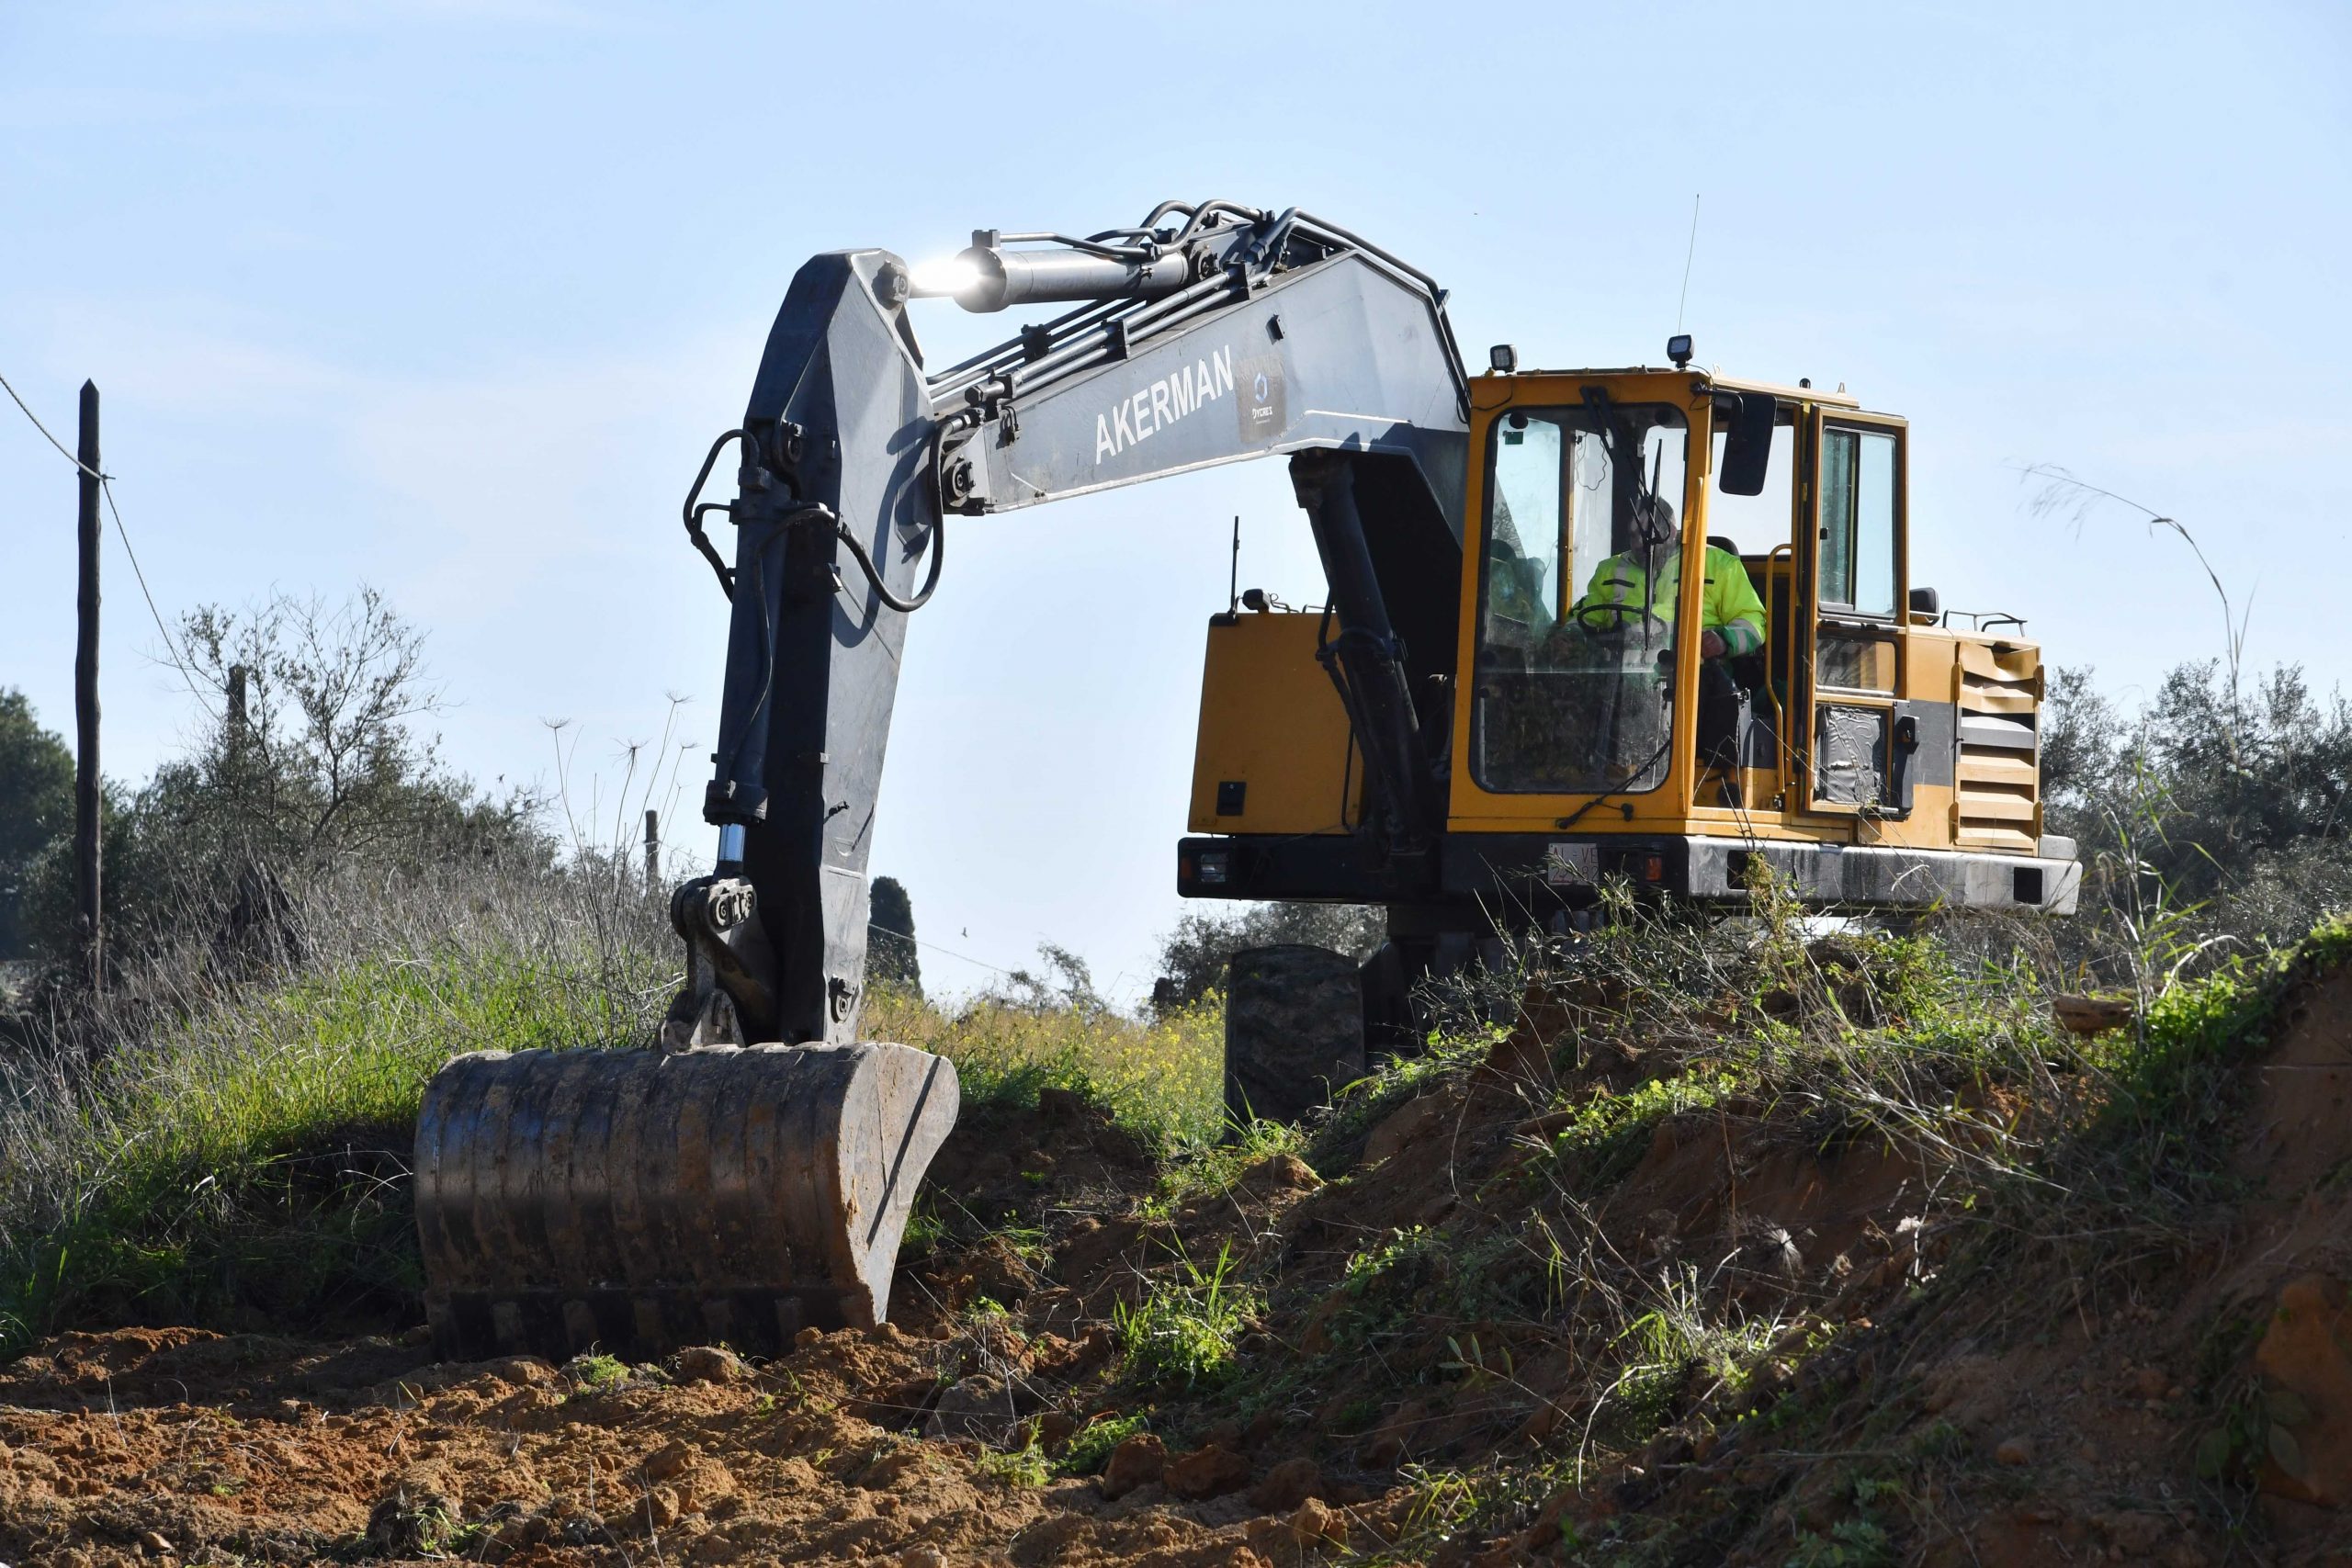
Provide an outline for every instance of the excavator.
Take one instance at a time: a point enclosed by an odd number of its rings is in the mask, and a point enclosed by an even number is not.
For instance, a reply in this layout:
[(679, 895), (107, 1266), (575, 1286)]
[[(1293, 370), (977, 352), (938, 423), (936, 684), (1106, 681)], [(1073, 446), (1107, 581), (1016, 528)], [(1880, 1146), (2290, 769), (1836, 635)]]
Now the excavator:
[[(1083, 236), (983, 231), (952, 261), (914, 265), (881, 248), (822, 253), (798, 269), (770, 333), (741, 423), (715, 440), (684, 503), (684, 528), (730, 603), (722, 707), (703, 814), (718, 830), (716, 866), (672, 897), (688, 973), (650, 1049), (465, 1054), (435, 1076), (419, 1118), (414, 1183), (430, 1327), (445, 1354), (632, 1352), (714, 1341), (771, 1353), (809, 1327), (871, 1326), (887, 1318), (897, 1249), (917, 1187), (958, 1111), (952, 1063), (861, 1034), (874, 809), (909, 623), (941, 589), (949, 518), (964, 521), (1247, 458), (1283, 456), (1327, 578), (1328, 604), (1291, 610), (1254, 589), (1209, 615), (1188, 828), (1174, 858), (1183, 897), (1382, 905), (1388, 940), (1368, 962), (1303, 947), (1238, 955), (1228, 995), (1227, 1097), (1250, 1114), (1295, 1114), (1412, 1037), (1416, 985), (1487, 961), (1512, 931), (1586, 930), (1630, 896), (1736, 913), (1764, 873), (1823, 910), (2073, 909), (2080, 876), (2072, 842), (2042, 834), (2038, 749), (2043, 665), (2016, 617), (1948, 615), (1911, 571), (1907, 424), (1845, 393), (1702, 371), (1679, 334), (1661, 367), (1523, 370), (1510, 344), (1466, 370), (1437, 283), (1394, 254), (1306, 211), (1164, 202), (1136, 225)], [(973, 312), (1057, 307), (978, 356), (931, 369), (914, 331), (915, 302), (947, 298)], [(1759, 644), (1735, 652), (1704, 621), (1719, 577), (1737, 571), (1762, 609)], [(731, 453), (733, 499), (704, 499)]]

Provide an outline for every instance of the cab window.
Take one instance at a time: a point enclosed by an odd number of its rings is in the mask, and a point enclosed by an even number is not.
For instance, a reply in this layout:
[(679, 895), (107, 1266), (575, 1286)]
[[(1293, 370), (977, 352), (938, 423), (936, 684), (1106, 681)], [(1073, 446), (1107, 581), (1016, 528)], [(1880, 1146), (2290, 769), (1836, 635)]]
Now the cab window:
[(1525, 646), (1547, 634), (1559, 616), (1565, 490), (1573, 483), (1574, 435), (1554, 422), (1514, 412), (1504, 417), (1498, 431), (1490, 492), (1486, 627), (1491, 640)]
[(1893, 617), (1896, 611), (1897, 438), (1889, 432), (1830, 425), (1822, 433), (1820, 522), (1817, 554), (1819, 599), (1824, 609), (1873, 617)]
[(1668, 766), (1668, 684), (1660, 657), (1672, 645), (1687, 436), (1683, 413), (1668, 405), (1621, 405), (1600, 399), (1581, 407), (1511, 410), (1489, 426), (1476, 684), (1473, 689), (1473, 773), (1486, 790), (1532, 793), (1641, 792), (1662, 784)]

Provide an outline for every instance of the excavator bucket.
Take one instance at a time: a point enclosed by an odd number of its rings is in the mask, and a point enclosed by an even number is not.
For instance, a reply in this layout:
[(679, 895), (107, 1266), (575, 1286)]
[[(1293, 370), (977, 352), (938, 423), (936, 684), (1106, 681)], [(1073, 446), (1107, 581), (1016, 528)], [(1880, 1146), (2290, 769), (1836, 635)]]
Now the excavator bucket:
[(957, 1116), (958, 1076), (949, 1061), (901, 1044), (708, 1046), (682, 1052), (582, 1050), (476, 1053), (454, 1058), (430, 1081), (420, 1114), (414, 1190), (431, 1329), (439, 1352), (455, 1359), (532, 1351), (559, 1359), (591, 1348), (648, 1358), (686, 1344), (725, 1342), (751, 1354), (780, 1353), (802, 1328), (870, 1327), (887, 1316), (897, 1250), (918, 1182)]

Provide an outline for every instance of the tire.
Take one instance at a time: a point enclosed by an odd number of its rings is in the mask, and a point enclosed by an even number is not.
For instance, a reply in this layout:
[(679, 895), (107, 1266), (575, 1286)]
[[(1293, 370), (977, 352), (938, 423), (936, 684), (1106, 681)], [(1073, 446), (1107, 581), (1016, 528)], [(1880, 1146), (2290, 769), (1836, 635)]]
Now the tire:
[(1254, 1118), (1295, 1122), (1366, 1072), (1363, 994), (1356, 963), (1343, 954), (1301, 943), (1237, 951), (1228, 961), (1225, 1034), (1225, 1100), (1228, 1115), (1239, 1123)]
[(1394, 940), (1384, 943), (1360, 968), (1364, 1041), (1368, 1065), (1380, 1066), (1396, 1058), (1419, 1055), (1422, 1035), (1411, 1004), (1410, 987), (1415, 976), (1428, 972), (1425, 955), (1418, 964)]

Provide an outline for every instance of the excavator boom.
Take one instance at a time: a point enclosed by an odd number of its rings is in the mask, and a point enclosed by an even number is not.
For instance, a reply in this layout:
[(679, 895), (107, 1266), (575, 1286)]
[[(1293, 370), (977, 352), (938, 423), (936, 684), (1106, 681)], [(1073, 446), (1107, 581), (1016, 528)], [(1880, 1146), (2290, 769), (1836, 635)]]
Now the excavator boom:
[[(705, 817), (720, 829), (718, 865), (673, 897), (689, 970), (654, 1051), (460, 1055), (433, 1081), (419, 1124), (417, 1196), (430, 1316), (445, 1351), (656, 1349), (698, 1337), (771, 1347), (802, 1326), (874, 1323), (888, 1313), (890, 1269), (913, 1190), (956, 1113), (953, 1066), (904, 1046), (860, 1042), (873, 817), (908, 622), (940, 582), (948, 517), (970, 518), (1250, 457), (1286, 454), (1331, 587), (1322, 656), (1363, 751), (1372, 807), (1364, 850), (1402, 890), (1432, 885), (1453, 601), (1420, 590), (1461, 572), (1469, 389), (1436, 285), (1407, 264), (1312, 215), (1210, 202), (1163, 204), (1136, 227), (1080, 238), (981, 233), (942, 277), (879, 249), (825, 253), (802, 265), (772, 328), (741, 424), (717, 441), (685, 504), (684, 525), (731, 599), (724, 697)], [(962, 364), (927, 374), (907, 305), (942, 292), (979, 311), (1048, 300), (1076, 307)], [(704, 502), (703, 485), (728, 452), (738, 464), (733, 502)], [(708, 536), (704, 520), (716, 513), (737, 531), (731, 562)]]
[[(772, 991), (735, 987), (731, 1001), (759, 1038), (853, 1040), (864, 980), (866, 854), (908, 615), (927, 552), (936, 566), (946, 513), (977, 516), (1274, 453), (1289, 454), (1333, 590), (1341, 671), (1367, 716), (1373, 762), (1399, 840), (1427, 837), (1435, 806), (1403, 648), (1442, 660), (1453, 646), (1452, 620), (1399, 627), (1388, 605), (1428, 601), (1381, 581), (1459, 568), (1468, 391), (1435, 285), (1406, 265), (1313, 219), (1207, 204), (1175, 231), (1148, 263), (1172, 291), (1148, 298), (1104, 257), (1092, 286), (1115, 292), (934, 377), (926, 375), (905, 308), (913, 271), (885, 251), (831, 253), (803, 265), (777, 318), (742, 424), (730, 642), (715, 773), (705, 797), (708, 820), (742, 830), (741, 871), (756, 908), (743, 945), (771, 953)], [(1026, 252), (967, 251), (981, 276), (1025, 278)], [(1182, 262), (1181, 288), (1164, 275), (1170, 261)]]

